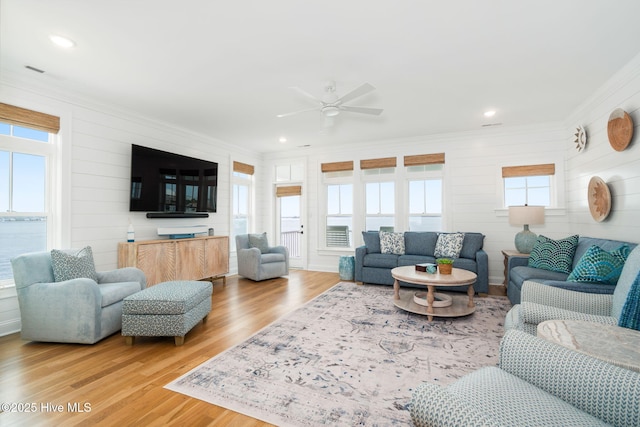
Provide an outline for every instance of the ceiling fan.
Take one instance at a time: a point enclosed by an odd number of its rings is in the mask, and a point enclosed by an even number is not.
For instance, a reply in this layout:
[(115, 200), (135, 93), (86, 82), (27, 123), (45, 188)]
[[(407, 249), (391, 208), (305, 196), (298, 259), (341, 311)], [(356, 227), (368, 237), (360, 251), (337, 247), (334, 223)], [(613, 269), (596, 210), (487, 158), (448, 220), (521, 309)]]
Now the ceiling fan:
[(338, 115), (342, 111), (350, 112), (373, 115), (380, 115), (383, 111), (382, 109), (344, 105), (345, 103), (375, 90), (375, 87), (368, 83), (364, 83), (355, 89), (340, 97), (336, 93), (336, 86), (334, 81), (330, 81), (325, 84), (325, 93), (321, 100), (296, 86), (290, 88), (319, 104), (318, 106), (312, 108), (276, 115), (280, 118), (311, 111), (320, 111), (325, 118), (325, 127), (333, 125), (333, 118)]

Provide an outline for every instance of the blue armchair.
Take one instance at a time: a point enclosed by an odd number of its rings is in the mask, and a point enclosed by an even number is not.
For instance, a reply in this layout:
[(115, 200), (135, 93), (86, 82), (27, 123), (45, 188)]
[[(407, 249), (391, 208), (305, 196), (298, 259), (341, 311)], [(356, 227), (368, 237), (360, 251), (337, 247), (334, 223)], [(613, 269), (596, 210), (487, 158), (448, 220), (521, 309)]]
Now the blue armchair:
[[(146, 279), (142, 270), (130, 267), (109, 271), (95, 273), (94, 279), (83, 277), (59, 281), (55, 280), (51, 252), (38, 252), (20, 255), (11, 260), (21, 316), (21, 339), (35, 341), (92, 344), (120, 330), (122, 325), (122, 302), (124, 298), (146, 288)], [(70, 254), (79, 251), (67, 250), (62, 252)]]
[(487, 366), (464, 376), (446, 387), (432, 383), (422, 383), (414, 391), (410, 409), (413, 422), (417, 427), (452, 426), (555, 426), (559, 427), (578, 426), (640, 426), (640, 412), (638, 404), (640, 400), (640, 373), (619, 367), (550, 342), (522, 331), (513, 330), (506, 333), (501, 343), (499, 367)]
[(269, 246), (265, 232), (261, 234), (245, 234), (236, 236), (236, 243), (238, 267), (238, 274), (255, 281), (259, 281), (283, 276), (289, 274), (289, 253), (287, 248), (283, 246)]

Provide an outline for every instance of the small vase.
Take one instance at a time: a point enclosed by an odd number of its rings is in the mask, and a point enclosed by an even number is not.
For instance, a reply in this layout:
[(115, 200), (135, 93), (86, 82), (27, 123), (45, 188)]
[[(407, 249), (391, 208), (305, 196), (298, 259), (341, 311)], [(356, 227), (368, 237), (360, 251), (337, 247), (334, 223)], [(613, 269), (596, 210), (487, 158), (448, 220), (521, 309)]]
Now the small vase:
[(452, 272), (452, 264), (438, 264), (438, 270), (440, 274), (451, 274)]

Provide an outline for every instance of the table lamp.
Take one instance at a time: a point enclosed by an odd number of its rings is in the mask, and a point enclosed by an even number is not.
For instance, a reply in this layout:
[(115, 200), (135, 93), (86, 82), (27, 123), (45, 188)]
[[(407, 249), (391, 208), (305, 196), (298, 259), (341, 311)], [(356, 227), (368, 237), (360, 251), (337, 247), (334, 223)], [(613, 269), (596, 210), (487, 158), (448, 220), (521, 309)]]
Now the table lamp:
[(525, 205), (523, 206), (509, 206), (509, 221), (510, 225), (523, 225), (524, 229), (515, 235), (515, 245), (518, 252), (527, 254), (531, 252), (538, 236), (529, 230), (529, 225), (534, 224), (544, 224), (545, 217), (544, 206), (531, 206)]

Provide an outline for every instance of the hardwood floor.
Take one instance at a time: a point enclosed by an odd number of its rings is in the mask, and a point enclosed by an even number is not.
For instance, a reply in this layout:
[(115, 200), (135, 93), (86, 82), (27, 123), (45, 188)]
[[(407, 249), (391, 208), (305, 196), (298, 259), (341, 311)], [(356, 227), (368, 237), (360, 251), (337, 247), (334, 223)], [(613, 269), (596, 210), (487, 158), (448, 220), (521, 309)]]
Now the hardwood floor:
[(57, 426), (91, 425), (146, 426), (160, 425), (217, 426), (265, 426), (270, 424), (164, 389), (164, 385), (228, 348), (241, 342), (254, 333), (328, 289), (340, 281), (337, 273), (292, 271), (288, 279), (281, 278), (257, 283), (237, 276), (228, 278), (225, 287), (219, 279), (214, 285), (211, 312), (206, 323), (196, 325), (187, 335), (183, 346), (176, 348), (173, 337), (151, 338), (136, 337), (134, 346), (126, 346), (123, 337), (117, 333), (93, 345), (83, 345), (24, 342), (18, 334), (0, 337), (0, 403), (12, 403), (24, 412), (0, 412), (0, 425)]

